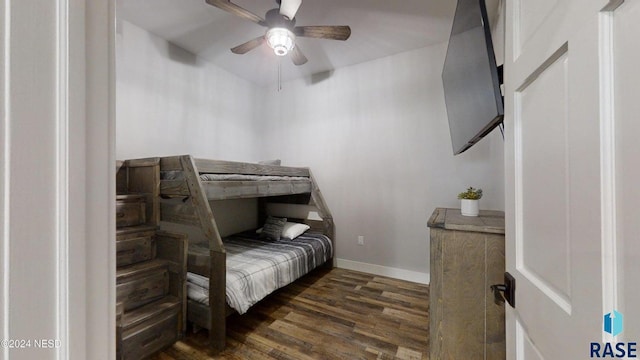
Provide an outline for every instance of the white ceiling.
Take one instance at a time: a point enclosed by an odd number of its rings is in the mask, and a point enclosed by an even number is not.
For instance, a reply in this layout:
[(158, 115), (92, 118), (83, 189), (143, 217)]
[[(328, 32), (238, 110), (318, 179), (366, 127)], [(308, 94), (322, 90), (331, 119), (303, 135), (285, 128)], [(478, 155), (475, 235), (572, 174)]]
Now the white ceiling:
[[(371, 60), (447, 41), (457, 0), (304, 0), (296, 16), (297, 25), (350, 25), (352, 36), (346, 41), (303, 38), (297, 38), (296, 43), (310, 61), (301, 66), (294, 66), (288, 58), (282, 59), (282, 81), (304, 77)], [(266, 85), (276, 81), (279, 58), (274, 55), (271, 49), (264, 45), (244, 55), (235, 55), (228, 49), (264, 34), (265, 28), (209, 5), (203, 0), (117, 0), (117, 16), (165, 39), (176, 45), (202, 57), (238, 76), (260, 85)], [(262, 17), (270, 9), (278, 7), (275, 0), (231, 0), (236, 4)], [(495, 15), (499, 0), (486, 0), (490, 19)]]

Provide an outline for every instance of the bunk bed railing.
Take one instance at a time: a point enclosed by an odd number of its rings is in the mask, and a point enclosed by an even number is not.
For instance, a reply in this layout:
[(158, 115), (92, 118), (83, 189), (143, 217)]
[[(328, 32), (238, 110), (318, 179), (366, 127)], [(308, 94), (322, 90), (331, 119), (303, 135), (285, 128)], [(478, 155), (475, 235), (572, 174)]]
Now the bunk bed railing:
[[(262, 181), (244, 180), (218, 180), (213, 184), (207, 181), (202, 182), (205, 196), (208, 200), (221, 200), (277, 196), (282, 195), (311, 193), (312, 181), (308, 168), (266, 165), (203, 159), (191, 159), (198, 175), (203, 174), (230, 175), (229, 174), (260, 176), (280, 176), (289, 178)], [(174, 158), (164, 158), (161, 162), (163, 171), (174, 172), (173, 177), (169, 179), (163, 179), (160, 183), (160, 193), (167, 196), (190, 196), (190, 189), (185, 177), (180, 174), (181, 164)]]

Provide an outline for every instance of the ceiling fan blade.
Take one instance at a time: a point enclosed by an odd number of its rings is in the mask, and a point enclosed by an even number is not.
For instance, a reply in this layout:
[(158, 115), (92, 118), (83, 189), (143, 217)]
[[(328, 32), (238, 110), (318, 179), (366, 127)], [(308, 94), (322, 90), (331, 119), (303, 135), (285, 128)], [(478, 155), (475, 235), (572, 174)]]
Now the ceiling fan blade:
[(293, 31), (296, 36), (315, 38), (338, 40), (347, 40), (351, 34), (351, 30), (349, 26), (298, 26), (300, 27), (295, 27)]
[(299, 66), (305, 64), (308, 60), (304, 54), (303, 54), (298, 45), (296, 45), (293, 49), (291, 53), (291, 58), (293, 62), (296, 66)]
[(301, 6), (302, 0), (281, 0), (280, 9), (280, 14), (285, 16), (290, 20), (294, 18), (300, 6)]
[(240, 17), (266, 27), (267, 25), (264, 19), (257, 15), (233, 3), (229, 0), (206, 0), (207, 4), (217, 7), (223, 10)]
[(244, 54), (255, 48), (259, 46), (265, 41), (264, 36), (261, 36), (254, 39), (248, 41), (231, 49), (232, 52), (236, 54)]

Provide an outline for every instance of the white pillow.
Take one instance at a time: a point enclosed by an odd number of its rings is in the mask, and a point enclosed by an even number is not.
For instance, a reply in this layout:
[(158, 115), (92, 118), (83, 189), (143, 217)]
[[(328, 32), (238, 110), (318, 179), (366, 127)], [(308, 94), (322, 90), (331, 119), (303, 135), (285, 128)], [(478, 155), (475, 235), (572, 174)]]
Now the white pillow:
[(287, 222), (284, 227), (282, 233), (281, 237), (286, 238), (292, 240), (303, 234), (306, 231), (310, 229), (310, 226), (305, 224), (299, 223), (297, 223)]
[[(306, 231), (310, 229), (310, 226), (302, 223), (286, 222), (283, 229), (281, 237), (291, 240), (295, 239)], [(262, 232), (262, 228), (260, 228), (255, 232), (259, 234)]]

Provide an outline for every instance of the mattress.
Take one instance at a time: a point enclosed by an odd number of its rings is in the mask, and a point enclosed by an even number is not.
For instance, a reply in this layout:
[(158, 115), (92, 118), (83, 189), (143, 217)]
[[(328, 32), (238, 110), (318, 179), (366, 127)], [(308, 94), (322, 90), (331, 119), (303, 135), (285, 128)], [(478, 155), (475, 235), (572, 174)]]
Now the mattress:
[(201, 181), (310, 181), (309, 177), (287, 176), (261, 175), (228, 174), (213, 174), (205, 173), (199, 175)]
[[(234, 174), (225, 174), (203, 173), (199, 175), (200, 181), (311, 181), (309, 177), (297, 176), (288, 176), (266, 175), (256, 175)], [(180, 180), (184, 178), (184, 173), (181, 171), (161, 171), (161, 180)]]
[[(272, 292), (291, 283), (332, 258), (333, 252), (331, 241), (327, 236), (317, 233), (306, 233), (293, 240), (283, 240), (272, 242), (261, 240), (255, 233), (244, 233), (231, 236), (223, 239), (226, 252), (226, 302), (239, 313), (243, 314), (253, 305)], [(207, 278), (193, 273), (187, 273), (187, 295), (189, 299), (207, 305), (209, 301), (209, 282)], [(189, 248), (190, 259), (197, 259), (203, 262), (202, 255), (209, 251), (202, 248)]]

